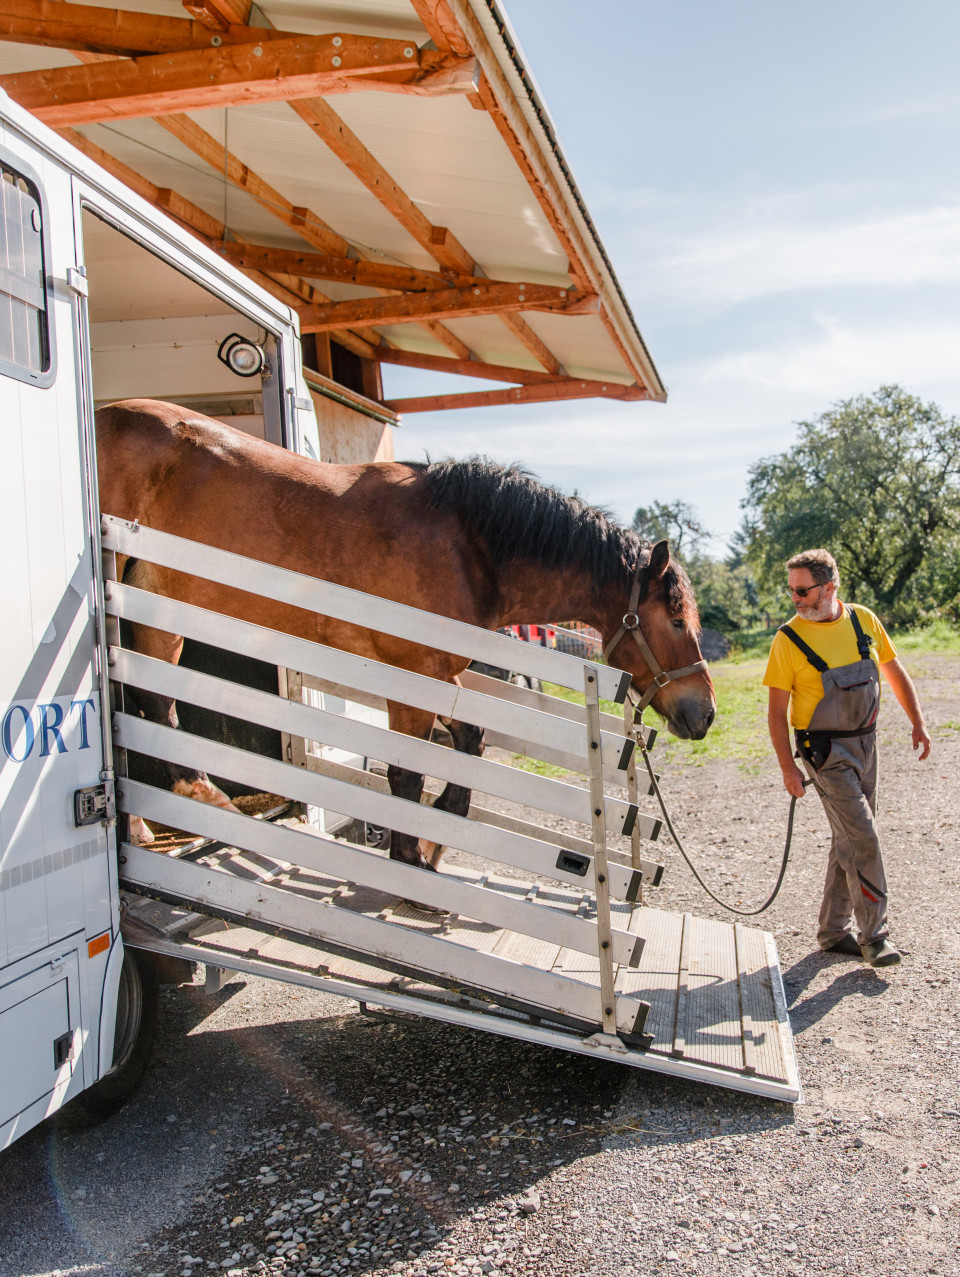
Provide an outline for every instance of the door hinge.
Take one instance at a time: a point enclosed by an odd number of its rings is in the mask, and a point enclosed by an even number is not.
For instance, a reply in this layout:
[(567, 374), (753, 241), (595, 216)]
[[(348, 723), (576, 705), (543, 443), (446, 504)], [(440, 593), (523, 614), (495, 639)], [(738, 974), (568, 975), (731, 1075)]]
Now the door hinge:
[(116, 815), (115, 788), (113, 780), (107, 780), (100, 784), (79, 789), (74, 792), (74, 820), (77, 827), (89, 825), (115, 819)]

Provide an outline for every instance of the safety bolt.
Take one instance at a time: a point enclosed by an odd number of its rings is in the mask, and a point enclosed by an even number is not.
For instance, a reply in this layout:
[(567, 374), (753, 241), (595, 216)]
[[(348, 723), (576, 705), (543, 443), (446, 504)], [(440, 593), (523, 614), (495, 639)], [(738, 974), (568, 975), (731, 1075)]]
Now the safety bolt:
[(339, 56), (333, 56), (332, 63), (334, 67), (340, 67), (342, 60)]
[(213, 35), (211, 38), (211, 45), (214, 47), (220, 47), (222, 44), (222, 37), (219, 35)]
[(262, 57), (263, 51), (262, 46), (254, 46), (253, 53), (255, 57)]
[(606, 882), (606, 876), (602, 874), (598, 874), (597, 881), (602, 884)]
[(600, 817), (602, 813), (600, 808), (596, 808), (595, 810), (594, 808), (594, 814), (596, 817)]
[(609, 949), (610, 945), (609, 941), (605, 940), (604, 939), (601, 946), (604, 950)]
[(604, 1015), (611, 1016), (613, 1013), (613, 1009), (607, 1006), (604, 1010)]
[(404, 56), (409, 59), (414, 57), (414, 51), (412, 47), (406, 47), (404, 50)]
[(591, 748), (595, 750), (599, 747), (597, 742), (592, 740), (591, 744)]
[(343, 41), (341, 36), (337, 35), (333, 37), (332, 42), (334, 46), (338, 48), (342, 46)]
[(594, 676), (592, 674), (588, 674), (587, 678), (587, 682), (592, 684), (594, 680)]

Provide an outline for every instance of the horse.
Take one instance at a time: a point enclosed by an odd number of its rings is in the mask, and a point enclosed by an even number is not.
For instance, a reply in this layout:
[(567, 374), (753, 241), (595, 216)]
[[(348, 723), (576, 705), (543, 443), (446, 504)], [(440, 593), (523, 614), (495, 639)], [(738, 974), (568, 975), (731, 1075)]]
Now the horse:
[[(716, 706), (712, 683), (700, 653), (698, 612), (689, 580), (664, 541), (653, 545), (614, 523), (603, 511), (544, 485), (522, 469), (481, 459), (339, 465), (310, 460), (177, 405), (151, 400), (127, 400), (102, 407), (96, 415), (100, 505), (103, 513), (491, 630), (557, 616), (583, 621), (602, 633), (609, 662), (631, 673), (632, 685), (679, 738), (701, 739), (713, 721)], [(445, 681), (454, 681), (469, 660), (133, 559), (118, 561), (118, 576), (131, 585)], [(171, 789), (205, 802), (231, 807), (229, 800), (203, 773), (168, 763)], [(135, 651), (176, 664), (182, 651), (183, 637), (134, 624), (131, 643)], [(393, 831), (390, 857), (435, 871), (444, 848)], [(388, 701), (390, 728), (427, 740), (436, 721), (430, 712)], [(151, 721), (178, 727), (175, 702), (138, 689), (135, 705)], [(391, 765), (387, 781), (394, 796), (420, 801), (424, 776)], [(454, 721), (446, 725), (458, 750), (481, 755), (483, 729)], [(470, 791), (450, 783), (436, 800), (435, 807), (464, 817), (469, 807)], [(675, 676), (656, 679), (650, 658)]]

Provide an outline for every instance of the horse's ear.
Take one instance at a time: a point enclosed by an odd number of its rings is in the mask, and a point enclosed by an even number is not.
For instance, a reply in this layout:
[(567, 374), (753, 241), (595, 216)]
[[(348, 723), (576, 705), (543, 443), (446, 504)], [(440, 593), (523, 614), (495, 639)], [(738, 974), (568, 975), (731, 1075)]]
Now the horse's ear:
[(655, 544), (651, 552), (649, 564), (650, 575), (653, 580), (657, 580), (662, 576), (670, 561), (670, 548), (668, 540), (662, 540)]

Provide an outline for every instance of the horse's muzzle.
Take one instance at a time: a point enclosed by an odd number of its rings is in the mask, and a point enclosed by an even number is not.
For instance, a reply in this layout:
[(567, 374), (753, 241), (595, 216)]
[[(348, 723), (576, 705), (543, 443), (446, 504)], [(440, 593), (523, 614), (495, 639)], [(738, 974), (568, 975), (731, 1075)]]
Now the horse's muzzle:
[(697, 740), (704, 738), (715, 718), (716, 706), (712, 698), (708, 700), (702, 697), (684, 696), (678, 698), (670, 704), (667, 714), (667, 726), (678, 738)]

